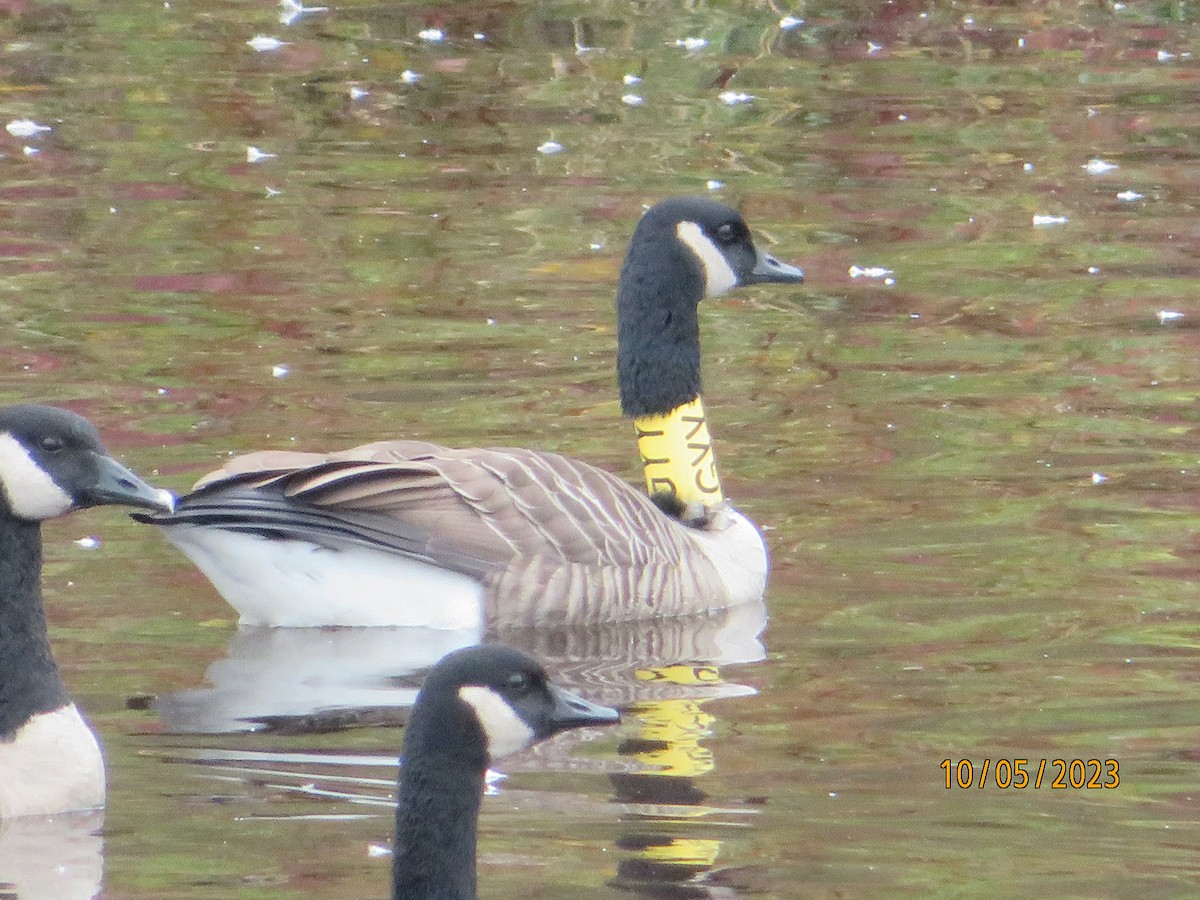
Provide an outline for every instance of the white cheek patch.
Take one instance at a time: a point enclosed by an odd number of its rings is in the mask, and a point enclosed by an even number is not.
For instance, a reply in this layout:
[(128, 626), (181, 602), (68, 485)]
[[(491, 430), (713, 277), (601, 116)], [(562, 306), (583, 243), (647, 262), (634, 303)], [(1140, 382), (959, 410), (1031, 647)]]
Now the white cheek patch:
[(517, 714), (504, 698), (490, 688), (467, 685), (458, 689), (458, 696), (473, 708), (487, 738), (489, 756), (493, 759), (520, 751), (534, 742), (535, 733)]
[(676, 229), (678, 238), (689, 247), (701, 263), (705, 273), (706, 287), (706, 297), (715, 297), (738, 285), (739, 280), (721, 251), (696, 223), (688, 221), (679, 222)]
[(62, 515), (74, 507), (74, 500), (55, 483), (47, 473), (34, 462), (23, 445), (10, 434), (4, 432), (0, 437), (0, 483), (12, 511), (18, 518), (33, 521), (38, 521)]

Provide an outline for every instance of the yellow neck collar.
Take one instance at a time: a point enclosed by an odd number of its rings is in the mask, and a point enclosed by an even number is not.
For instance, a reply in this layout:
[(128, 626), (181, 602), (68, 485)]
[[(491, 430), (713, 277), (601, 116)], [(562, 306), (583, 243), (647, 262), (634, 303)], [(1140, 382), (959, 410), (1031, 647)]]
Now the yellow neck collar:
[(653, 497), (663, 494), (672, 495), (687, 508), (711, 507), (723, 501), (711, 439), (706, 423), (701, 398), (697, 397), (663, 415), (642, 416), (634, 420), (639, 451), (642, 458), (648, 493)]

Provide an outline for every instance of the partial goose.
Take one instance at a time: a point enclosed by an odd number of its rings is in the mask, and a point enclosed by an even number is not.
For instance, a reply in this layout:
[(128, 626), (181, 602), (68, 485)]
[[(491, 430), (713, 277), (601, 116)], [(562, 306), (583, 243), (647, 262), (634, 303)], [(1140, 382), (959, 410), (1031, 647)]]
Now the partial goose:
[(610, 724), (620, 720), (617, 711), (590, 703), (552, 684), (541, 666), (526, 655), (499, 644), (460, 649), (443, 658), (430, 672), (419, 693), (406, 728), (400, 772), (392, 889), (393, 900), (473, 900), (476, 896), (476, 846), (477, 824), (486, 770), (492, 760), (518, 751), (559, 731), (582, 726)]
[(105, 771), (98, 741), (69, 697), (51, 653), (40, 586), (42, 555), (40, 522), (75, 510), (98, 505), (121, 504), (149, 509), (169, 510), (169, 495), (156, 491), (107, 454), (94, 428), (78, 414), (37, 404), (0, 408), (0, 818), (49, 814), (104, 805)]
[(500, 620), (507, 625), (610, 622), (709, 612), (762, 598), (768, 566), (766, 547), (757, 526), (723, 500), (701, 401), (698, 303), (742, 284), (801, 282), (804, 273), (756, 249), (743, 217), (722, 203), (705, 198), (675, 198), (659, 203), (644, 214), (631, 240), (617, 291), (618, 347), (617, 371), (623, 412), (634, 420), (650, 497), (597, 467), (552, 453), (521, 449), (451, 449), (420, 441), (389, 440), (328, 454), (268, 450), (241, 456), (200, 480), (170, 514), (135, 517), (156, 525), (198, 566), (248, 625), (409, 625), (462, 629)]

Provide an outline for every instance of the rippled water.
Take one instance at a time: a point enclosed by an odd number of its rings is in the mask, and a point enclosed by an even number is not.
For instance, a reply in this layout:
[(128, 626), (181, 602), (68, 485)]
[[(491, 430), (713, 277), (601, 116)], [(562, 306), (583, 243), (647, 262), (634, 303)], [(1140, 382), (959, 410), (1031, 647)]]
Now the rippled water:
[[(342, 5), (292, 18), (267, 3), (17, 3), (0, 7), (0, 116), (0, 399), (60, 402), (91, 416), (123, 460), (179, 490), (231, 452), (266, 447), (337, 448), (392, 434), (456, 444), (528, 445), (568, 452), (636, 477), (635, 450), (614, 398), (612, 293), (622, 251), (643, 204), (674, 194), (711, 192), (743, 207), (760, 241), (809, 272), (805, 287), (748, 290), (703, 310), (707, 404), (727, 492), (766, 528), (774, 559), (765, 633), (756, 617), (595, 633), (507, 634), (592, 698), (630, 708), (621, 728), (571, 736), (499, 767), (509, 776), (483, 804), (480, 875), (485, 897), (714, 896), (1178, 896), (1196, 892), (1198, 627), (1196, 287), (1197, 13), (1192, 4), (990, 5), (973, 3), (681, 4)], [(48, 526), (46, 595), (63, 673), (106, 742), (112, 786), (101, 839), (94, 816), (45, 832), (6, 825), (0, 836), (0, 879), (74, 878), (22, 897), (90, 896), (102, 870), (105, 898), (380, 897), (386, 895), (392, 766), (419, 671), (454, 635), (241, 632), (205, 580), (155, 534), (108, 510)], [(1117, 788), (1013, 786), (1014, 760), (1119, 763)], [(946, 786), (945, 762), (972, 787)]]

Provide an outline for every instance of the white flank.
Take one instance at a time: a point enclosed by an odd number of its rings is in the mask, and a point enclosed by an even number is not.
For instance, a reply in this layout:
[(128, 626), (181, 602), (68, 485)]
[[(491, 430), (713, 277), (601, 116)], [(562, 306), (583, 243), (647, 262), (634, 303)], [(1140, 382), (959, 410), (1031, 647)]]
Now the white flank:
[(105, 769), (98, 741), (72, 703), (52, 712), (35, 715), (17, 733), (11, 741), (0, 741), (0, 818), (33, 815), (50, 815), (66, 811), (102, 807), (105, 799)]
[(529, 746), (534, 740), (534, 732), (517, 714), (505, 699), (489, 687), (466, 685), (458, 690), (459, 697), (473, 708), (486, 736), (489, 756), (494, 759), (515, 753)]
[(19, 518), (31, 521), (39, 521), (64, 514), (73, 508), (74, 502), (31, 457), (23, 445), (9, 433), (2, 433), (0, 437), (0, 483), (13, 513)]
[(730, 506), (717, 509), (710, 527), (703, 529), (691, 529), (689, 533), (699, 551), (711, 560), (714, 569), (720, 576), (725, 586), (729, 600), (721, 606), (731, 606), (761, 600), (765, 590), (769, 563), (765, 541), (757, 526), (748, 518)]
[(420, 626), (442, 629), (476, 628), (482, 619), (483, 587), (474, 580), (403, 556), (355, 546), (336, 551), (300, 540), (276, 540), (219, 529), (180, 525), (162, 529), (164, 533), (207, 576), (227, 602), (239, 613), (241, 624), (298, 627), (341, 626)]
[(700, 226), (693, 222), (683, 221), (678, 224), (676, 229), (678, 238), (689, 247), (701, 263), (705, 273), (706, 287), (706, 297), (715, 297), (738, 285), (738, 279), (721, 250), (705, 234)]

